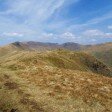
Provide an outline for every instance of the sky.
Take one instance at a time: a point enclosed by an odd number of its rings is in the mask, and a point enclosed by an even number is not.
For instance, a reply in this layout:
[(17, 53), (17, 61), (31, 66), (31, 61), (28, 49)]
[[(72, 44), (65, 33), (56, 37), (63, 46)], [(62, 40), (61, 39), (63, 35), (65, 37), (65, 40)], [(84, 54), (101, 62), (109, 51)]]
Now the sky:
[(83, 44), (95, 44), (107, 42), (112, 42), (112, 0), (0, 0), (0, 45), (5, 45), (13, 42), (20, 41), (28, 41), (49, 42), (58, 43), (73, 42)]

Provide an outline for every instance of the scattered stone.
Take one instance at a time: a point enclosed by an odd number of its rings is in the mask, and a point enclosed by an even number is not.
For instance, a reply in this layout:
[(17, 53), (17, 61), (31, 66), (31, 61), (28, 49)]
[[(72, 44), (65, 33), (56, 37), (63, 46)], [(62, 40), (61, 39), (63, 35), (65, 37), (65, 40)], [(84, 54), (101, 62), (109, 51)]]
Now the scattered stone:
[(18, 84), (14, 82), (6, 82), (4, 85), (9, 89), (17, 89), (18, 88)]
[(9, 112), (16, 112), (17, 110), (18, 109), (13, 109)]
[(104, 86), (100, 88), (101, 91), (106, 92), (110, 92), (110, 91), (109, 87), (105, 86)]

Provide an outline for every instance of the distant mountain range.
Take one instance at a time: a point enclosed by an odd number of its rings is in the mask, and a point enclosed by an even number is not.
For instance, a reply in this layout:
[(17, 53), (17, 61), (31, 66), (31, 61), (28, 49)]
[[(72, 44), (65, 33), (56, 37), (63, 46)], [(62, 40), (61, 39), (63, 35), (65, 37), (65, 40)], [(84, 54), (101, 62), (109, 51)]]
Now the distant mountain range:
[(30, 41), (28, 42), (18, 42), (12, 43), (6, 46), (5, 46), (1, 48), (8, 47), (6, 48), (10, 47), (15, 49), (15, 48), (19, 49), (18, 48), (22, 50), (22, 49), (25, 50), (34, 50), (43, 51), (47, 50), (62, 49), (66, 49), (76, 51), (74, 50), (79, 50), (94, 51), (103, 51), (107, 50), (105, 51), (112, 49), (112, 45), (111, 41), (110, 43), (99, 44), (93, 45), (82, 45), (77, 43), (69, 42), (61, 44), (55, 43), (48, 43), (38, 42)]
[(18, 47), (25, 50), (34, 50), (43, 51), (48, 50), (61, 49), (76, 50), (80, 50), (84, 47), (86, 47), (86, 46), (76, 43), (69, 42), (67, 43), (62, 44), (54, 43), (48, 43), (36, 42), (31, 41), (27, 42), (16, 42), (9, 45), (13, 46)]
[(30, 41), (28, 42), (18, 42), (12, 43), (6, 46), (0, 48), (0, 55), (2, 55), (6, 54), (11, 51), (23, 50), (32, 51), (39, 51), (39, 52), (60, 49), (65, 49), (73, 51), (81, 51), (91, 54), (97, 58), (101, 60), (100, 61), (104, 62), (107, 65), (112, 68), (112, 44), (111, 42), (102, 44), (90, 45), (82, 45), (77, 43), (69, 42), (61, 44), (55, 43), (48, 43), (38, 42)]
[(31, 41), (27, 42), (16, 42), (9, 45), (12, 45), (16, 47), (18, 47), (22, 49), (36, 50), (40, 50), (38, 51), (43, 50), (51, 50), (61, 48), (63, 49), (74, 50), (72, 51), (76, 50), (80, 50), (95, 51), (103, 51), (107, 50), (105, 51), (112, 49), (112, 43), (111, 42), (109, 43), (100, 44), (92, 45), (82, 45), (77, 43), (69, 42), (61, 44), (55, 43), (48, 43), (36, 42)]

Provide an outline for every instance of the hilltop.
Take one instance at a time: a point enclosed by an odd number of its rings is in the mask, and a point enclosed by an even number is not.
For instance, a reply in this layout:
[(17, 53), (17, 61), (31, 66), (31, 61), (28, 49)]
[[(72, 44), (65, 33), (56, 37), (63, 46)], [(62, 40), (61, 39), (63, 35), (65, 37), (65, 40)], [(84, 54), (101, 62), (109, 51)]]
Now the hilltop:
[[(9, 55), (9, 54), (4, 57), (0, 58), (2, 59), (1, 62), (1, 67), (3, 66), (7, 66), (9, 68), (16, 69), (18, 70), (20, 68), (24, 68), (28, 65), (37, 64), (35, 63), (39, 61), (38, 60), (45, 63), (49, 63), (49, 65), (54, 66), (61, 68), (74, 70), (87, 71), (91, 71), (96, 73), (100, 73), (106, 75), (106, 74), (109, 75), (111, 74), (111, 72), (107, 66), (99, 61), (94, 57), (85, 53), (81, 52), (73, 52), (65, 50), (56, 50), (54, 51), (48, 51), (39, 53), (34, 51), (24, 51), (14, 52)], [(3, 59), (3, 64), (2, 62)], [(26, 66), (23, 66), (24, 65)]]

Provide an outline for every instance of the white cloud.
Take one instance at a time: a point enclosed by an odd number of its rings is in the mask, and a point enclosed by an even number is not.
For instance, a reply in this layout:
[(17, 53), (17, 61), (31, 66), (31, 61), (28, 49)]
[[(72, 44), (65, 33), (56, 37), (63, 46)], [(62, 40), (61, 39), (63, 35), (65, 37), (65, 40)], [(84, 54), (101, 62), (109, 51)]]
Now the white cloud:
[[(82, 24), (74, 24), (69, 26), (68, 29), (68, 30), (72, 31), (70, 30), (74, 31), (73, 30), (81, 29), (85, 29), (87, 27), (97, 24), (104, 22), (105, 20), (112, 19), (112, 11), (109, 12), (99, 17), (96, 17), (89, 20)], [(112, 30), (111, 26), (110, 27)]]
[(89, 37), (102, 36), (105, 34), (101, 31), (97, 29), (92, 29), (94, 30), (87, 30), (83, 32), (83, 35)]
[(46, 40), (52, 39), (56, 39), (57, 35), (52, 33), (44, 33), (41, 35), (41, 39)]
[(112, 29), (112, 25), (111, 25), (107, 27), (109, 28), (107, 29)]
[(92, 42), (96, 42), (98, 40), (96, 39), (91, 39)]
[[(65, 32), (60, 34), (48, 33), (44, 33), (40, 36), (41, 38), (40, 39), (44, 41), (50, 40), (53, 41), (53, 40), (57, 41), (61, 42), (68, 41), (74, 41), (79, 38), (79, 37), (74, 34), (70, 32)], [(61, 41), (59, 41), (59, 40), (60, 40)]]
[(16, 32), (5, 32), (1, 35), (9, 37), (23, 37), (24, 35), (24, 34)]
[[(25, 37), (23, 39), (31, 38), (32, 40), (32, 38), (36, 40), (37, 38), (37, 40), (42, 36), (46, 38), (50, 38), (53, 37), (57, 38), (59, 36), (55, 36), (50, 34), (45, 33), (46, 31), (44, 30), (49, 29), (53, 29), (52, 27), (56, 26), (57, 26), (59, 30), (60, 25), (58, 27), (56, 22), (50, 23), (52, 24), (47, 24), (46, 20), (47, 21), (55, 12), (55, 11), (60, 10), (60, 8), (70, 4), (71, 3), (81, 1), (79, 0), (69, 0), (71, 1), (65, 0), (13, 0), (7, 0), (7, 5), (8, 5), (6, 10), (0, 11), (0, 24), (1, 30), (0, 28), (0, 33), (4, 33), (2, 32), (6, 31), (3, 35), (8, 37), (11, 36), (17, 36), (22, 37), (22, 34), (16, 33), (17, 32), (25, 32)], [(58, 21), (61, 22), (58, 24), (62, 25), (62, 22)], [(62, 27), (66, 24), (64, 22)], [(49, 26), (53, 26), (51, 27)]]
[(112, 38), (112, 33), (106, 33), (105, 36), (109, 38)]
[(78, 37), (74, 35), (74, 34), (70, 32), (66, 32), (62, 34), (61, 33), (60, 37), (66, 39), (70, 39), (71, 40), (76, 38)]
[[(80, 18), (76, 17), (72, 18), (71, 20), (69, 19), (60, 19), (59, 20), (57, 11), (58, 12), (63, 11), (60, 9), (62, 9), (68, 5), (72, 4), (70, 3), (81, 1), (79, 0), (5, 0), (7, 3), (6, 9), (1, 11), (0, 12), (0, 33), (3, 34), (4, 37), (17, 37), (22, 40), (34, 40), (38, 41), (42, 40), (42, 41), (46, 40), (50, 40), (49, 41), (54, 39), (54, 41), (57, 40), (60, 42), (60, 40), (71, 41), (73, 41), (77, 39), (78, 38), (85, 39), (83, 38), (84, 34), (86, 36), (96, 37), (104, 36), (111, 37), (111, 33), (107, 33), (107, 34), (99, 30), (86, 30), (84, 33), (83, 31), (83, 36), (81, 34), (81, 30), (83, 30), (87, 29), (93, 25), (104, 21), (112, 18), (112, 13), (110, 12), (101, 16), (101, 17), (94, 18), (85, 22), (81, 24), (76, 24), (76, 22), (80, 23)], [(51, 21), (51, 17), (55, 15), (56, 12), (56, 19), (52, 19)], [(74, 32), (78, 31), (79, 36), (70, 32)], [(46, 33), (48, 32), (54, 32), (52, 33)], [(15, 39), (16, 41), (16, 38), (13, 38), (13, 40)], [(111, 29), (110, 25), (109, 28), (110, 29)], [(6, 31), (5, 32), (5, 33), (2, 32)], [(70, 24), (73, 23), (72, 25)], [(23, 32), (25, 33), (20, 33)], [(78, 20), (79, 18), (79, 22)], [(23, 37), (24, 35), (24, 39)]]
[(2, 15), (6, 15), (13, 16), (13, 18), (18, 19), (22, 18), (23, 19), (23, 23), (24, 22), (27, 24), (32, 24), (36, 23), (34, 24), (38, 25), (36, 24), (44, 21), (50, 17), (55, 11), (63, 5), (66, 0), (48, 0), (50, 1), (42, 0), (14, 0), (13, 2), (9, 3), (10, 7), (9, 5), (10, 8), (3, 12), (2, 11)]
[(112, 33), (106, 33), (97, 29), (93, 29), (91, 30), (87, 30), (82, 33), (83, 36), (86, 37), (94, 37), (92, 38), (96, 37), (101, 38), (99, 37), (107, 38), (111, 38), (112, 37)]
[[(11, 0), (7, 0), (8, 4), (7, 10), (0, 12), (0, 16), (4, 16), (5, 18), (9, 18), (7, 19), (12, 21), (10, 22), (15, 22), (17, 25), (21, 23), (22, 25), (26, 25), (28, 27), (32, 28), (36, 30), (40, 30), (43, 31), (47, 26), (48, 28), (48, 24), (46, 22), (57, 10), (61, 10), (61, 8), (67, 6), (65, 5), (70, 5), (71, 3), (81, 1), (79, 0), (68, 0), (70, 1), (66, 0), (13, 0), (15, 1)], [(56, 26), (58, 24), (54, 22), (52, 26)]]
[(88, 24), (95, 24), (100, 23), (106, 20), (111, 19), (112, 19), (112, 11), (109, 12), (105, 14), (100, 17), (98, 17), (94, 18), (89, 21), (88, 20)]

